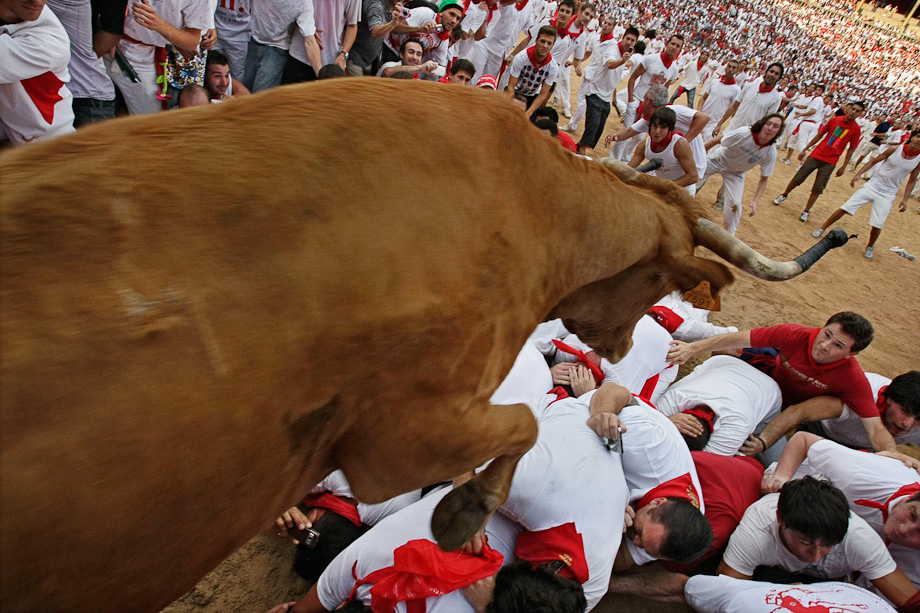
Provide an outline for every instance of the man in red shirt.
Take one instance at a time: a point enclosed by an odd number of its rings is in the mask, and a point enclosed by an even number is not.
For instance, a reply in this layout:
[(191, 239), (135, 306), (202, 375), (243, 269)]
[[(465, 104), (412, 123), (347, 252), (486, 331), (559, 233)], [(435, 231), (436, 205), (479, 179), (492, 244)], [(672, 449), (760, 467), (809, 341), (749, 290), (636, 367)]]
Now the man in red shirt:
[(860, 416), (868, 437), (876, 451), (896, 452), (895, 441), (882, 422), (869, 382), (854, 356), (870, 344), (874, 333), (871, 323), (860, 315), (852, 312), (841, 312), (832, 316), (822, 329), (786, 324), (715, 336), (691, 343), (674, 341), (666, 359), (673, 363), (682, 364), (695, 355), (703, 352), (740, 350), (746, 348), (769, 348), (750, 362), (772, 377), (779, 385), (783, 398), (783, 411), (766, 426), (759, 436), (751, 436), (740, 450), (748, 456), (761, 453), (803, 421), (817, 421), (842, 411), (841, 400)]
[(845, 148), (847, 149), (845, 161), (836, 174), (837, 178), (844, 175), (845, 169), (860, 141), (860, 128), (856, 119), (862, 115), (865, 109), (864, 103), (856, 101), (847, 106), (845, 115), (833, 118), (821, 127), (797, 158), (802, 162), (807, 151), (823, 140), (804, 162), (789, 183), (783, 193), (773, 200), (774, 205), (780, 205), (796, 187), (803, 183), (812, 172), (818, 171), (812, 190), (805, 208), (799, 220), (807, 223), (810, 210), (824, 190), (839, 159)]

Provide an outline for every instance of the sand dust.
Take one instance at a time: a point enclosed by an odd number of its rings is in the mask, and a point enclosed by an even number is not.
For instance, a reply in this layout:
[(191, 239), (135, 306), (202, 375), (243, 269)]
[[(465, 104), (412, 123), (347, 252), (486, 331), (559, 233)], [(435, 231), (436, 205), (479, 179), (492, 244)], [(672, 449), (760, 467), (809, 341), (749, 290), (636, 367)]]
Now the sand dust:
[[(876, 339), (858, 358), (864, 369), (891, 377), (920, 365), (920, 259), (912, 262), (888, 250), (897, 244), (920, 257), (920, 202), (911, 197), (906, 213), (897, 213), (895, 205), (875, 249), (875, 257), (870, 261), (862, 256), (868, 236), (869, 206), (863, 207), (855, 217), (846, 217), (837, 224), (851, 234), (860, 235), (842, 248), (832, 251), (804, 276), (785, 283), (766, 283), (738, 273), (736, 282), (722, 293), (722, 311), (711, 315), (713, 323), (748, 328), (790, 322), (820, 327), (836, 311), (853, 310), (866, 315), (876, 327)], [(290, 570), (294, 546), (273, 535), (259, 534), (203, 579), (194, 589), (164, 610), (171, 613), (259, 612), (302, 595), (308, 586)], [(797, 166), (778, 163), (754, 218), (747, 217), (760, 169), (755, 168), (746, 182), (743, 218), (736, 236), (767, 256), (780, 260), (793, 259), (817, 241), (809, 235), (855, 191), (849, 184), (853, 172), (832, 180), (812, 211), (811, 222), (802, 223), (797, 219), (808, 197), (814, 174), (780, 206), (774, 206), (771, 200), (783, 190)], [(609, 598), (594, 610), (600, 613), (619, 611), (682, 611), (690, 609), (621, 599), (611, 603)], [(722, 181), (716, 175), (697, 196), (706, 205), (712, 219), (721, 224), (721, 213), (710, 208)], [(619, 129), (620, 123), (614, 111), (608, 121), (606, 134)], [(579, 80), (573, 73), (573, 110)], [(597, 148), (595, 156), (607, 155), (607, 148)], [(573, 136), (580, 139), (581, 129)]]

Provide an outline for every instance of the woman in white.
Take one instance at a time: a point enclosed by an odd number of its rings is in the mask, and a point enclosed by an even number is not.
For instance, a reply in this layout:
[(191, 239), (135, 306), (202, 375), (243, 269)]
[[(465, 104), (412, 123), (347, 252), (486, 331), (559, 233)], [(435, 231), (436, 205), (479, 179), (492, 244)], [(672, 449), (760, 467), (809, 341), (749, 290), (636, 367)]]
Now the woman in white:
[(636, 168), (645, 160), (660, 159), (662, 163), (659, 168), (649, 173), (663, 179), (673, 181), (676, 185), (685, 189), (693, 196), (696, 191), (696, 183), (699, 177), (690, 144), (681, 133), (675, 131), (676, 114), (670, 107), (656, 108), (649, 119), (649, 135), (644, 144), (637, 148), (629, 164), (632, 167)]
[(746, 173), (756, 165), (761, 165), (761, 177), (754, 197), (751, 203), (750, 217), (755, 216), (757, 205), (766, 188), (768, 179), (772, 175), (777, 157), (775, 142), (783, 131), (784, 116), (778, 113), (770, 113), (752, 125), (732, 129), (709, 141), (705, 146), (708, 151), (706, 171), (702, 179), (696, 186), (699, 191), (712, 175), (721, 174), (723, 178), (723, 192), (725, 200), (723, 208), (723, 224), (726, 230), (734, 236), (742, 215), (742, 200)]

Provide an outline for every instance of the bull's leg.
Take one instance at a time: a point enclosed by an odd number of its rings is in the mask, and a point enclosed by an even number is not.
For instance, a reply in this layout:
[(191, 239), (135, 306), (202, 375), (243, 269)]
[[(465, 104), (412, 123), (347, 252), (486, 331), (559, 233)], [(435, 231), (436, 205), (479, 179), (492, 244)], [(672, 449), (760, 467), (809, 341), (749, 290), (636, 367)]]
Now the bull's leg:
[[(534, 444), (537, 434), (536, 424), (530, 415), (530, 410), (523, 404), (509, 405), (494, 405), (489, 408), (485, 418), (465, 429), (462, 440), (458, 439), (456, 443), (464, 452), (487, 445), (501, 444), (503, 453), (494, 459), (486, 469), (447, 495), (438, 505), (432, 519), (432, 531), (441, 548), (447, 551), (457, 550), (466, 543), (483, 527), (490, 516), (507, 498), (515, 468), (519, 460)], [(522, 419), (522, 412), (526, 412), (529, 419)]]

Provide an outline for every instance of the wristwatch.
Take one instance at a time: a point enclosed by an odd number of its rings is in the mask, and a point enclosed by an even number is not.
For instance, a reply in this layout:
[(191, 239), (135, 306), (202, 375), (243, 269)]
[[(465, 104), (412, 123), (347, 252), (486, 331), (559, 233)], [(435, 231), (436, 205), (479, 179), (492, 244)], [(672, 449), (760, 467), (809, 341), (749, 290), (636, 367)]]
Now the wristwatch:
[(338, 54), (344, 56), (344, 60), (348, 60), (349, 56), (349, 53), (343, 50), (340, 50)]

